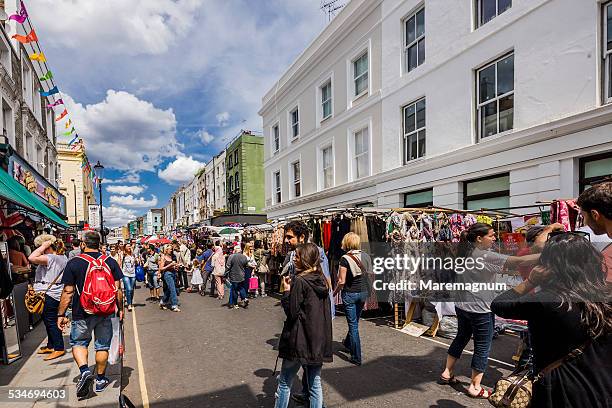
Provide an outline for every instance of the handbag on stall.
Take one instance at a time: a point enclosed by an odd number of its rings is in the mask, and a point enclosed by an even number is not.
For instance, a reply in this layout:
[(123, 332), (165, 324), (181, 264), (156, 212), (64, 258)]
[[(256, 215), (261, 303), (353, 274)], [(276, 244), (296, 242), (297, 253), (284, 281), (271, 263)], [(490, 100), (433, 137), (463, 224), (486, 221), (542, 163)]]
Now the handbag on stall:
[(26, 308), (30, 313), (35, 314), (41, 314), (44, 308), (45, 300), (45, 295), (49, 290), (57, 281), (62, 275), (60, 272), (56, 277), (50, 284), (44, 292), (36, 292), (31, 285), (29, 286), (25, 296), (25, 304)]
[(539, 381), (545, 376), (551, 373), (554, 369), (558, 368), (583, 354), (584, 349), (591, 343), (591, 339), (563, 357), (551, 363), (543, 369), (532, 379), (530, 374), (530, 370), (525, 368), (520, 368), (509, 375), (500, 379), (496, 384), (494, 393), (489, 397), (489, 401), (494, 407), (501, 408), (527, 408), (531, 404), (533, 384)]

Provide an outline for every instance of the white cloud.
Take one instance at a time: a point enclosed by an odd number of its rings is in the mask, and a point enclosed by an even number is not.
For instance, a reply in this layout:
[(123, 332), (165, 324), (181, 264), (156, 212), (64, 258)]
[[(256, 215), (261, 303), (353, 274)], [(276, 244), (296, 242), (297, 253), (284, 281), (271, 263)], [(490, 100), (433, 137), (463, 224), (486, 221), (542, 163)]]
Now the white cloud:
[(131, 170), (132, 175), (137, 171), (147, 170), (152, 171), (165, 157), (172, 157), (178, 154), (179, 145), (176, 140), (176, 119), (172, 109), (164, 110), (156, 108), (152, 103), (141, 100), (129, 93), (121, 91), (108, 90), (105, 99), (97, 104), (84, 105), (75, 102), (69, 95), (63, 94), (64, 101), (78, 132), (83, 136), (90, 161), (94, 162), (100, 160), (104, 166), (121, 170)]
[(158, 204), (158, 200), (156, 196), (152, 195), (150, 200), (147, 200), (143, 197), (136, 198), (132, 195), (123, 196), (111, 195), (109, 201), (110, 199), (111, 204), (115, 204), (127, 207), (140, 208), (150, 207), (154, 207)]
[(103, 213), (105, 226), (108, 226), (109, 228), (126, 225), (129, 222), (137, 218), (137, 213), (133, 210), (128, 209), (113, 205), (109, 207), (103, 207)]
[(165, 169), (158, 171), (158, 177), (170, 184), (178, 185), (192, 180), (196, 172), (204, 166), (205, 164), (196, 160), (194, 160), (192, 156), (187, 157), (185, 156), (181, 156), (176, 158), (173, 162), (169, 163)]
[(89, 51), (132, 56), (146, 54), (163, 54), (193, 27), (197, 8), (203, 4), (203, 0), (106, 0), (102, 3), (89, 0), (37, 0), (29, 11), (37, 25), (37, 32), (46, 32), (45, 41), (55, 46), (76, 50), (84, 44), (88, 44)]
[(216, 115), (216, 117), (218, 124), (220, 127), (224, 127), (228, 125), (228, 122), (230, 118), (230, 113), (226, 111), (225, 112), (221, 112)]
[(133, 185), (135, 186), (118, 185), (111, 185), (106, 187), (106, 189), (109, 193), (122, 195), (126, 195), (130, 194), (139, 195), (146, 189), (142, 186)]
[(136, 184), (140, 183), (140, 175), (138, 172), (132, 171), (127, 171), (124, 176), (117, 179), (104, 179), (104, 183), (107, 184), (133, 183)]
[(207, 131), (203, 129), (202, 129), (196, 133), (196, 135), (204, 145), (207, 145), (211, 143), (211, 142), (216, 138)]

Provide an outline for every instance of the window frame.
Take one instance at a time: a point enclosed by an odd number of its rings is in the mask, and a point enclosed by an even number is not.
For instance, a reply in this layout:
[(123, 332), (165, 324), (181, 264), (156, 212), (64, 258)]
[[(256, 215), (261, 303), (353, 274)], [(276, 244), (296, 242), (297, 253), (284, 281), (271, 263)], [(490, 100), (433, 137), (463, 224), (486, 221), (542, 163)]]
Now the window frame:
[[(301, 177), (302, 172), (301, 163), (301, 157), (297, 159), (292, 161), (291, 161), (289, 165), (290, 169), (291, 181), (292, 188), (290, 191), (292, 195), (292, 198), (298, 198), (302, 196), (303, 190), (302, 192)], [(299, 173), (296, 179), (296, 164), (298, 167), (297, 169)]]
[[(322, 122), (332, 117), (333, 117), (333, 87), (332, 78), (330, 77), (321, 85), (319, 87), (320, 105), (321, 113), (321, 117), (320, 122)], [(323, 92), (324, 88), (329, 87), (329, 95), (328, 99), (323, 100)], [(329, 113), (326, 117), (325, 112), (325, 104), (329, 102)]]
[[(362, 96), (369, 93), (370, 85), (370, 52), (369, 48), (359, 53), (357, 57), (351, 60), (352, 73), (353, 93), (353, 100), (358, 99)], [(366, 59), (366, 71), (357, 76), (356, 67), (357, 61), (361, 60), (365, 55)], [(366, 85), (365, 89), (358, 93), (357, 90), (357, 81), (365, 75), (367, 75)]]
[[(317, 183), (318, 191), (322, 191), (331, 188), (335, 187), (335, 159), (334, 154), (335, 148), (334, 144), (333, 139), (322, 143), (318, 146), (317, 153), (317, 176), (318, 181)], [(331, 149), (331, 165), (329, 168), (331, 171), (331, 185), (326, 187), (325, 183), (325, 170), (328, 169), (324, 167), (324, 151), (329, 148)]]
[(605, 181), (612, 181), (612, 172), (608, 175), (589, 177), (588, 178), (585, 176), (586, 170), (586, 164), (595, 161), (612, 158), (612, 151), (602, 153), (579, 158), (579, 178), (578, 182), (579, 186), (579, 193), (581, 193), (586, 189), (585, 186), (590, 185), (596, 184)]
[(281, 140), (280, 131), (280, 124), (278, 121), (273, 125), (271, 127), (271, 143), (272, 155), (277, 154), (280, 150), (281, 145), (280, 140)]
[(508, 8), (499, 13), (499, 0), (494, 0), (496, 9), (495, 15), (489, 20), (485, 22), (482, 22), (482, 16), (483, 18), (482, 9), (482, 5), (484, 0), (476, 0), (475, 15), (475, 25), (476, 29), (485, 25), (493, 20), (500, 15), (512, 8), (512, 0), (510, 0), (510, 4)]
[[(300, 124), (300, 105), (298, 104), (288, 111), (288, 131), (289, 141), (292, 142), (298, 139), (300, 136), (301, 129)], [(293, 119), (293, 114), (296, 113), (297, 120), (294, 124)], [(296, 126), (297, 128), (297, 135), (296, 132)]]
[(240, 185), (239, 172), (237, 171), (234, 176), (234, 191), (239, 192)]
[[(423, 60), (419, 63), (419, 41), (425, 41), (426, 33), (425, 8), (424, 4), (422, 4), (402, 20), (403, 30), (402, 29), (403, 37), (403, 62), (404, 68), (403, 73), (406, 74), (416, 69), (420, 66), (425, 63), (426, 48), (426, 43), (424, 43), (423, 48), (424, 55)], [(408, 28), (408, 21), (414, 17), (415, 21), (415, 39), (411, 42), (407, 44)], [(416, 46), (417, 65), (411, 69), (408, 61), (409, 51), (413, 46)], [(423, 33), (419, 36), (417, 36), (417, 26), (416, 22), (417, 14), (421, 12), (423, 11), (424, 26)]]
[(493, 198), (506, 197), (510, 197), (510, 181), (507, 190), (500, 190), (495, 192), (491, 192), (473, 195), (474, 196), (468, 196), (467, 192), (468, 188), (468, 184), (477, 182), (506, 177), (510, 178), (510, 173), (506, 172), (478, 178), (463, 181), (463, 209), (468, 210), (468, 201), (474, 201)]
[(233, 167), (233, 153), (230, 153), (228, 158), (228, 163), (227, 168), (230, 169)]
[[(364, 178), (369, 177), (373, 174), (372, 167), (372, 118), (370, 117), (351, 127), (347, 131), (347, 137), (348, 167), (347, 171), (349, 181), (356, 181)], [(356, 148), (356, 138), (358, 134), (365, 131), (366, 133), (366, 142), (364, 146), (366, 150), (357, 155)], [(358, 177), (358, 158), (366, 154), (366, 173)]]
[(280, 169), (273, 171), (272, 174), (273, 184), (272, 182), (273, 189), (272, 194), (273, 192), (273, 202), (274, 204), (278, 204), (282, 202), (282, 182), (281, 173)]
[[(402, 119), (403, 154), (403, 159), (404, 165), (427, 156), (427, 118), (427, 106), (426, 97), (424, 96), (403, 106), (401, 111)], [(420, 152), (419, 145), (419, 132), (425, 131), (425, 147), (423, 155), (418, 155), (418, 153), (416, 158), (412, 159), (408, 157), (408, 148), (410, 145), (408, 140), (411, 136), (415, 135), (417, 139), (417, 152)], [(414, 106), (415, 114), (415, 128), (413, 131), (406, 133), (406, 110), (413, 106)], [(417, 121), (416, 117), (417, 109), (417, 104), (422, 101), (425, 102), (425, 124), (422, 128), (417, 127)]]
[(607, 48), (608, 38), (607, 40), (608, 23), (607, 14), (608, 8), (612, 8), (612, 1), (609, 1), (602, 4), (601, 14), (602, 18), (602, 52), (604, 80), (603, 83), (603, 103), (607, 104), (612, 102), (612, 49), (608, 50)]
[[(412, 191), (407, 192), (403, 194), (403, 204), (404, 208), (425, 208), (429, 206), (433, 206), (433, 187), (429, 188), (428, 188)], [(431, 191), (432, 193), (432, 198), (431, 202), (424, 202), (408, 205), (406, 202), (407, 197), (411, 195), (429, 192)]]
[[(511, 50), (492, 60), (481, 66), (475, 70), (476, 88), (476, 121), (477, 141), (481, 141), (485, 139), (509, 133), (514, 130), (514, 124), (515, 100), (514, 96), (515, 92), (514, 58), (515, 54), (514, 50)], [(511, 90), (499, 95), (497, 94), (498, 80), (498, 63), (512, 56), (512, 69), (513, 73), (512, 86), (512, 90)], [(495, 82), (494, 86), (496, 95), (495, 97), (484, 102), (480, 102), (480, 73), (491, 66), (495, 66)], [(484, 114), (484, 107), (492, 103), (492, 102), (496, 102), (496, 133), (487, 136), (483, 136), (482, 117), (480, 116)], [(512, 128), (500, 132), (500, 100), (509, 97), (507, 96), (512, 96), (513, 104), (512, 110), (513, 120)]]
[(233, 154), (234, 156), (234, 166), (238, 165), (239, 161), (239, 153), (238, 149), (236, 150), (235, 150)]
[(230, 175), (228, 181), (228, 189), (230, 193), (233, 191), (234, 184), (233, 181), (233, 177), (234, 176)]

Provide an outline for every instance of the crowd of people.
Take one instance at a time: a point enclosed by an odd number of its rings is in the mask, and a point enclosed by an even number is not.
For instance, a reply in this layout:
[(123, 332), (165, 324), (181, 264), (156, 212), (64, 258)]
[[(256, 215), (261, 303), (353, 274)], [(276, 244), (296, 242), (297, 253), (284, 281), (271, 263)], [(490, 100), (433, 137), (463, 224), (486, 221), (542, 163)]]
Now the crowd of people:
[[(612, 330), (612, 306), (609, 299), (612, 277), (612, 245), (598, 251), (583, 233), (566, 231), (558, 224), (531, 228), (526, 235), (532, 246), (516, 256), (507, 256), (491, 250), (497, 237), (491, 224), (475, 223), (462, 233), (456, 256), (486, 258), (484, 269), (467, 269), (457, 279), (494, 281), (500, 273), (522, 275), (523, 282), (502, 294), (477, 294), (467, 291), (455, 303), (458, 331), (448, 350), (445, 366), (439, 377), (440, 385), (456, 384), (456, 364), (469, 341), (474, 343), (471, 380), (466, 392), (470, 397), (487, 399), (492, 393), (482, 385), (492, 342), (495, 316), (528, 321), (528, 362), (533, 378), (533, 407), (605, 407), (610, 405), (609, 392), (612, 387), (609, 337)], [(8, 241), (11, 268), (29, 268), (31, 264), (37, 266), (33, 290), (44, 294), (43, 319), (48, 338), (47, 344), (38, 351), (48, 362), (66, 354), (62, 333), (71, 321), (70, 340), (73, 357), (81, 372), (77, 386), (78, 397), (88, 395), (95, 383), (95, 392), (102, 392), (110, 384), (105, 374), (113, 331), (110, 318), (133, 310), (136, 282), (141, 279), (149, 290), (148, 301), (164, 310), (180, 312), (179, 298), (183, 292), (216, 298), (232, 310), (248, 308), (252, 299), (267, 296), (272, 288), (268, 260), (271, 254), (263, 241), (235, 238), (233, 242), (177, 240), (161, 246), (131, 241), (105, 246), (97, 232), (87, 231), (81, 241), (74, 239), (68, 252), (62, 243), (50, 235), (40, 235), (34, 242), (35, 249), (26, 254), (17, 238)], [(291, 221), (284, 226), (284, 241), (290, 250), (280, 272), (281, 304), (286, 317), (278, 346), (281, 367), (276, 394), (275, 408), (286, 408), (291, 398), (312, 408), (324, 407), (320, 368), (333, 360), (332, 331), (337, 295), (341, 297), (348, 328), (343, 341), (350, 363), (360, 367), (363, 361), (359, 325), (364, 305), (372, 290), (372, 259), (362, 248), (359, 235), (352, 233), (344, 235), (336, 285), (332, 285), (328, 261), (323, 249), (309, 242), (310, 230), (302, 221)], [(590, 187), (578, 199), (584, 221), (595, 235), (607, 234), (612, 239), (612, 183), (606, 182)], [(87, 350), (93, 333), (95, 337), (95, 373), (87, 365)], [(291, 396), (291, 384), (302, 369), (302, 392)], [(109, 302), (87, 303), (95, 290), (108, 296)], [(106, 293), (88, 277), (95, 272), (96, 279), (108, 282)]]

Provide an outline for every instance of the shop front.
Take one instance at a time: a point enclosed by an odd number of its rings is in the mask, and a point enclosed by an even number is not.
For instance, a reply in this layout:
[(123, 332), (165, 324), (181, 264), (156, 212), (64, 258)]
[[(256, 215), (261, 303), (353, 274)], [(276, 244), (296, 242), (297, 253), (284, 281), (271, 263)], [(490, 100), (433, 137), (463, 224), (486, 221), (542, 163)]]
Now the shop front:
[(25, 307), (25, 295), (29, 284), (33, 282), (36, 270), (25, 261), (32, 250), (34, 237), (43, 232), (58, 235), (69, 227), (65, 220), (65, 197), (41, 175), (19, 156), (13, 153), (8, 158), (8, 166), (4, 169), (0, 169), (0, 249), (2, 268), (9, 276), (14, 286), (11, 294), (5, 299), (0, 299), (0, 312), (2, 323), (0, 343), (1, 353), (0, 360), (6, 364), (20, 358), (20, 342), (40, 319), (40, 315), (31, 315)]

